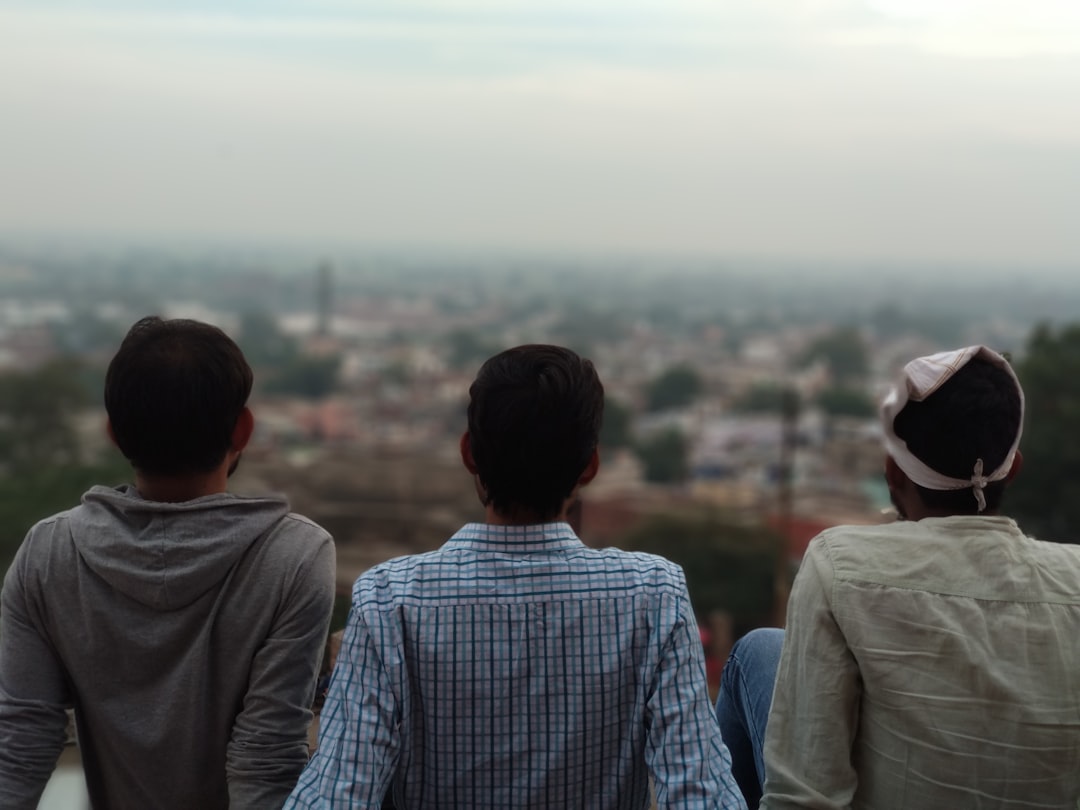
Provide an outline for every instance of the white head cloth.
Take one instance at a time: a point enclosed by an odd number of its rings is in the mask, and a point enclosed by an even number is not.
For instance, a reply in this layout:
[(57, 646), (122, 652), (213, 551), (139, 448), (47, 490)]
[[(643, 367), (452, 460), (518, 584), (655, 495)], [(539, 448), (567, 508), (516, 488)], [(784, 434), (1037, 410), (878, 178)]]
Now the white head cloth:
[[(1004, 479), (1011, 469), (1021, 437), (1024, 411), (1024, 395), (1018, 379), (1007, 360), (999, 354), (983, 346), (971, 346), (962, 349), (940, 353), (916, 359), (905, 365), (900, 381), (888, 393), (881, 405), (885, 449), (911, 481), (928, 489), (940, 491), (956, 490), (972, 487), (980, 513), (987, 507), (983, 490), (987, 484)], [(1008, 453), (999, 467), (988, 473), (983, 468), (983, 459), (977, 459), (970, 478), (964, 479), (947, 476), (932, 469), (915, 456), (895, 433), (894, 420), (908, 401), (924, 401), (961, 368), (976, 357), (986, 360), (1007, 371), (1015, 383), (1020, 399), (1020, 427)]]

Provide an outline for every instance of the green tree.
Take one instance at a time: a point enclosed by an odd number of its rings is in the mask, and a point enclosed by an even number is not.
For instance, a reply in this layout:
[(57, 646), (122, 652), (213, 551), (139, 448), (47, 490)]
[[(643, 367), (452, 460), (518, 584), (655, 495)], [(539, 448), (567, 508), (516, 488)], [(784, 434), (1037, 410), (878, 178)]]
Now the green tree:
[(1024, 359), (1016, 368), (1025, 392), (1025, 431), (1021, 446), (1024, 459), (1023, 468), (1006, 493), (1005, 509), (1019, 520), (1025, 530), (1042, 539), (1074, 543), (1080, 542), (1080, 477), (1076, 474), (1080, 466), (1080, 323), (1056, 330), (1046, 325), (1038, 326), (1030, 336)]
[(130, 464), (116, 451), (112, 451), (100, 460), (76, 464), (45, 464), (26, 470), (21, 475), (0, 475), (0, 577), (6, 571), (26, 533), (34, 523), (59, 511), (75, 506), (83, 493), (96, 484), (112, 486), (132, 479)]
[(257, 311), (244, 313), (241, 318), (239, 344), (249, 363), (254, 367), (274, 367), (283, 365), (293, 359), (299, 353), (296, 341), (282, 332), (275, 321), (269, 314)]
[(758, 383), (753, 385), (732, 402), (732, 410), (738, 413), (765, 413), (780, 414), (784, 412), (787, 399), (793, 397), (797, 406), (799, 398), (797, 392), (792, 388), (776, 383)]
[(740, 524), (717, 514), (702, 515), (663, 515), (650, 519), (618, 544), (624, 548), (661, 554), (682, 566), (695, 610), (703, 614), (717, 609), (730, 612), (738, 624), (746, 626), (758, 625), (767, 619), (773, 609), (773, 592), (777, 554), (783, 543), (777, 534), (761, 526)]
[(849, 385), (865, 379), (869, 370), (868, 349), (862, 336), (857, 329), (850, 327), (842, 327), (820, 337), (811, 343), (799, 358), (799, 364), (804, 367), (817, 360), (824, 361), (834, 382), (839, 385)]
[(680, 364), (666, 370), (649, 385), (647, 394), (648, 410), (652, 412), (684, 407), (692, 403), (703, 389), (702, 378), (695, 369)]
[(688, 473), (688, 448), (686, 439), (678, 429), (669, 429), (638, 444), (636, 450), (637, 454), (644, 464), (644, 478), (651, 483), (679, 483), (686, 480)]
[(856, 418), (873, 417), (876, 412), (875, 404), (863, 390), (855, 388), (838, 386), (822, 390), (817, 396), (816, 401), (819, 407), (830, 417), (852, 417)]
[(69, 359), (63, 359), (29, 372), (10, 372), (0, 377), (0, 470), (5, 468), (13, 475), (23, 475), (28, 470), (47, 465), (69, 465), (77, 462), (79, 450), (77, 438), (70, 418), (73, 413), (87, 404), (91, 398), (82, 383), (82, 371), (79, 364)]
[(603, 420), (599, 438), (601, 450), (610, 450), (628, 446), (632, 443), (631, 428), (632, 417), (630, 410), (618, 401), (609, 396), (605, 396)]
[(312, 400), (323, 398), (336, 389), (341, 359), (338, 354), (323, 356), (310, 356), (300, 355), (291, 359), (270, 374), (265, 387), (267, 393), (285, 394)]
[(498, 348), (491, 343), (480, 337), (474, 332), (463, 329), (458, 329), (449, 333), (446, 340), (448, 354), (447, 363), (452, 368), (460, 370), (470, 370), (479, 367), (484, 361), (498, 352)]
[(342, 358), (337, 354), (315, 356), (303, 354), (297, 340), (281, 332), (274, 318), (263, 312), (247, 312), (242, 317), (239, 344), (250, 364), (259, 370), (256, 379), (267, 393), (289, 395), (310, 399), (319, 399), (326, 396), (336, 388)]
[(130, 479), (130, 467), (115, 449), (100, 459), (85, 462), (72, 420), (92, 399), (83, 385), (84, 371), (75, 361), (64, 359), (31, 371), (0, 374), (0, 571), (5, 571), (26, 532), (34, 522), (76, 504), (84, 491), (95, 483), (114, 484)]

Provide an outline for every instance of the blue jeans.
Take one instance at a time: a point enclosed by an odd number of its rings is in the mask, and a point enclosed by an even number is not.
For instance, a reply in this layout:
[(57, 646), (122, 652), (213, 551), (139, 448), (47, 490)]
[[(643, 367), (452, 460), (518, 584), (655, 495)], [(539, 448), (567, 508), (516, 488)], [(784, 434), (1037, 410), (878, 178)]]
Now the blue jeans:
[(763, 746), (767, 722), (784, 635), (784, 631), (776, 628), (760, 628), (747, 634), (736, 642), (723, 669), (716, 711), (724, 742), (731, 754), (732, 771), (750, 810), (757, 808), (761, 799), (764, 780)]

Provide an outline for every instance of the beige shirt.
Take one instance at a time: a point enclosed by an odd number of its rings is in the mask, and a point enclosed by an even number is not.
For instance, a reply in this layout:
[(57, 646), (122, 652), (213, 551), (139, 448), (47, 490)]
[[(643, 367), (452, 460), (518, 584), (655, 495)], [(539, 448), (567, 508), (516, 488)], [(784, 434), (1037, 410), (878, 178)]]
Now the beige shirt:
[(811, 543), (791, 595), (788, 626), (765, 742), (766, 782), (762, 808), (858, 808), (924, 810), (1023, 808), (1080, 808), (1080, 547), (1039, 542), (1024, 536), (1010, 518), (981, 516), (936, 518), (871, 527), (843, 527), (827, 530)]

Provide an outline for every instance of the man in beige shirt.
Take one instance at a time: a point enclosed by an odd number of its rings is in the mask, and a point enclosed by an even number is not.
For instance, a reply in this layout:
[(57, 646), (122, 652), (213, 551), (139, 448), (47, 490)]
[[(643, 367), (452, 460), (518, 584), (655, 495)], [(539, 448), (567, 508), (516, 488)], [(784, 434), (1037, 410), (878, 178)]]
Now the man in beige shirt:
[(1080, 548), (1040, 542), (1024, 535), (1012, 520), (997, 514), (1005, 486), (1020, 468), (1019, 440), (1023, 418), (1023, 391), (1005, 359), (981, 346), (914, 360), (882, 407), (887, 453), (886, 478), (901, 520), (887, 526), (830, 528), (811, 543), (793, 588), (767, 730), (760, 729), (770, 664), (761, 638), (749, 637), (738, 645), (725, 672), (718, 712), (736, 768), (740, 745), (764, 742), (764, 792), (761, 808), (999, 809), (1080, 807)]

